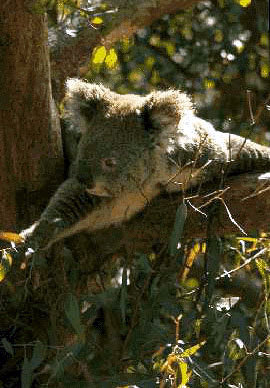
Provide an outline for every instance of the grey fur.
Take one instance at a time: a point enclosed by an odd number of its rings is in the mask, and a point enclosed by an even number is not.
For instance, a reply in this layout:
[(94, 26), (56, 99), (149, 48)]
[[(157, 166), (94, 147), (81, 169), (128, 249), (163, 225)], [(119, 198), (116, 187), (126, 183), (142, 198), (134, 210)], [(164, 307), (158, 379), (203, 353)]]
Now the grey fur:
[[(89, 232), (108, 227), (113, 224), (124, 222), (140, 211), (155, 197), (163, 191), (172, 192), (188, 190), (192, 187), (220, 177), (221, 167), (229, 174), (257, 170), (265, 171), (270, 168), (270, 149), (244, 139), (238, 136), (216, 131), (211, 124), (197, 117), (190, 99), (186, 94), (175, 90), (170, 90), (163, 92), (154, 92), (144, 97), (133, 95), (119, 95), (100, 85), (90, 84), (73, 78), (67, 82), (67, 91), (65, 120), (70, 128), (78, 130), (79, 143), (76, 158), (74, 150), (69, 153), (75, 158), (70, 170), (70, 178), (61, 185), (36, 224), (22, 233), (34, 245), (40, 247), (84, 230)], [(41, 237), (47, 228), (46, 238)]]

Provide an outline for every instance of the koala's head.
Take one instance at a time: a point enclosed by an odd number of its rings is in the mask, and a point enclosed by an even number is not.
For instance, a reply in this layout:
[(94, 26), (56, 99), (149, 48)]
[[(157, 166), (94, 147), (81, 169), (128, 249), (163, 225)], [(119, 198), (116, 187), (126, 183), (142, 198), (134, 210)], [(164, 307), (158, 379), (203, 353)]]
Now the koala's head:
[(73, 175), (87, 185), (89, 193), (100, 196), (116, 196), (125, 191), (143, 190), (143, 186), (159, 168), (156, 162), (156, 153), (165, 154), (168, 146), (168, 139), (176, 134), (179, 120), (184, 113), (193, 109), (190, 100), (185, 94), (172, 90), (164, 92), (154, 92), (144, 97), (136, 95), (119, 95), (100, 85), (90, 84), (73, 78), (67, 82), (67, 111), (73, 125), (77, 126), (82, 133)]

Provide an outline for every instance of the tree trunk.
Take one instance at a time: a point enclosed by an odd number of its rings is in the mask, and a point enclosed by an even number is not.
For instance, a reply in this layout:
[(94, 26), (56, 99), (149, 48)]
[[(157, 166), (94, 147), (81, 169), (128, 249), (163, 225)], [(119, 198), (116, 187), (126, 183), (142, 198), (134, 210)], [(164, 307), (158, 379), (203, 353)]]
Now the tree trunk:
[(29, 1), (16, 0), (12, 2), (4, 0), (0, 3), (0, 43), (2, 52), (0, 58), (0, 183), (0, 230), (20, 230), (23, 226), (28, 225), (39, 215), (42, 208), (55, 188), (61, 181), (63, 177), (63, 158), (58, 115), (52, 99), (50, 81), (49, 54), (47, 40), (47, 23), (45, 15), (34, 13), (29, 6)]

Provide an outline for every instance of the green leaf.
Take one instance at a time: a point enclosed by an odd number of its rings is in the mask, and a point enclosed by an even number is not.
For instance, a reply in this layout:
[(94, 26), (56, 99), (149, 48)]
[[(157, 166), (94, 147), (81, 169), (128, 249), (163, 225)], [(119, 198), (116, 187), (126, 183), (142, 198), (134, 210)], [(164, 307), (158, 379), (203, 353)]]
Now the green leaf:
[(1, 341), (3, 346), (7, 353), (8, 353), (13, 356), (14, 356), (14, 351), (12, 346), (10, 342), (6, 340), (8, 339), (4, 338), (3, 337), (2, 341)]
[(46, 347), (42, 342), (38, 341), (35, 344), (32, 357), (30, 361), (31, 366), (33, 370), (39, 367), (45, 358), (46, 356)]
[(55, 377), (59, 379), (63, 376), (69, 367), (75, 363), (77, 358), (82, 350), (84, 346), (84, 345), (80, 343), (76, 343), (74, 344), (66, 347), (59, 353), (55, 357), (50, 364), (51, 374), (51, 376)]
[(33, 353), (31, 360), (28, 360), (25, 356), (22, 369), (21, 378), (22, 384), (22, 388), (29, 388), (32, 386), (33, 376), (34, 370), (39, 367), (45, 358), (46, 354), (46, 347), (42, 342), (38, 341), (37, 341), (34, 346)]
[(33, 370), (31, 366), (31, 363), (25, 356), (22, 368), (21, 379), (21, 388), (31, 388), (33, 376)]
[(78, 302), (76, 298), (73, 294), (69, 294), (65, 302), (65, 313), (68, 319), (75, 331), (78, 335), (80, 338), (83, 343), (84, 341), (84, 327), (81, 323), (80, 316), (80, 311)]
[(179, 250), (178, 246), (181, 239), (185, 222), (185, 221), (187, 217), (187, 208), (184, 202), (178, 208), (176, 212), (175, 222), (174, 225), (173, 230), (170, 237), (169, 248), (169, 252), (171, 256), (175, 256), (178, 252)]

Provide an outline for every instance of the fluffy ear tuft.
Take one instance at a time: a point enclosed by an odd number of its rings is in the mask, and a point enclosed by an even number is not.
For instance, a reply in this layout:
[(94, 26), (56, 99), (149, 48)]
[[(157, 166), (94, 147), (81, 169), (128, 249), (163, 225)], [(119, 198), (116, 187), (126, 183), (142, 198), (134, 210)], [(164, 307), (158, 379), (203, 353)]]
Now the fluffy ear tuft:
[(179, 91), (173, 90), (163, 91), (157, 91), (150, 94), (146, 97), (146, 101), (143, 114), (145, 119), (145, 126), (151, 130), (151, 128), (158, 129), (162, 130), (167, 127), (173, 128), (177, 128), (179, 121), (184, 114), (191, 113), (194, 111), (193, 105), (190, 99), (186, 94)]
[(98, 110), (103, 109), (106, 105), (106, 96), (110, 91), (101, 85), (93, 84), (82, 81), (78, 79), (69, 79), (66, 83), (66, 102), (67, 110), (69, 113), (69, 118), (74, 123), (82, 116), (89, 121)]

